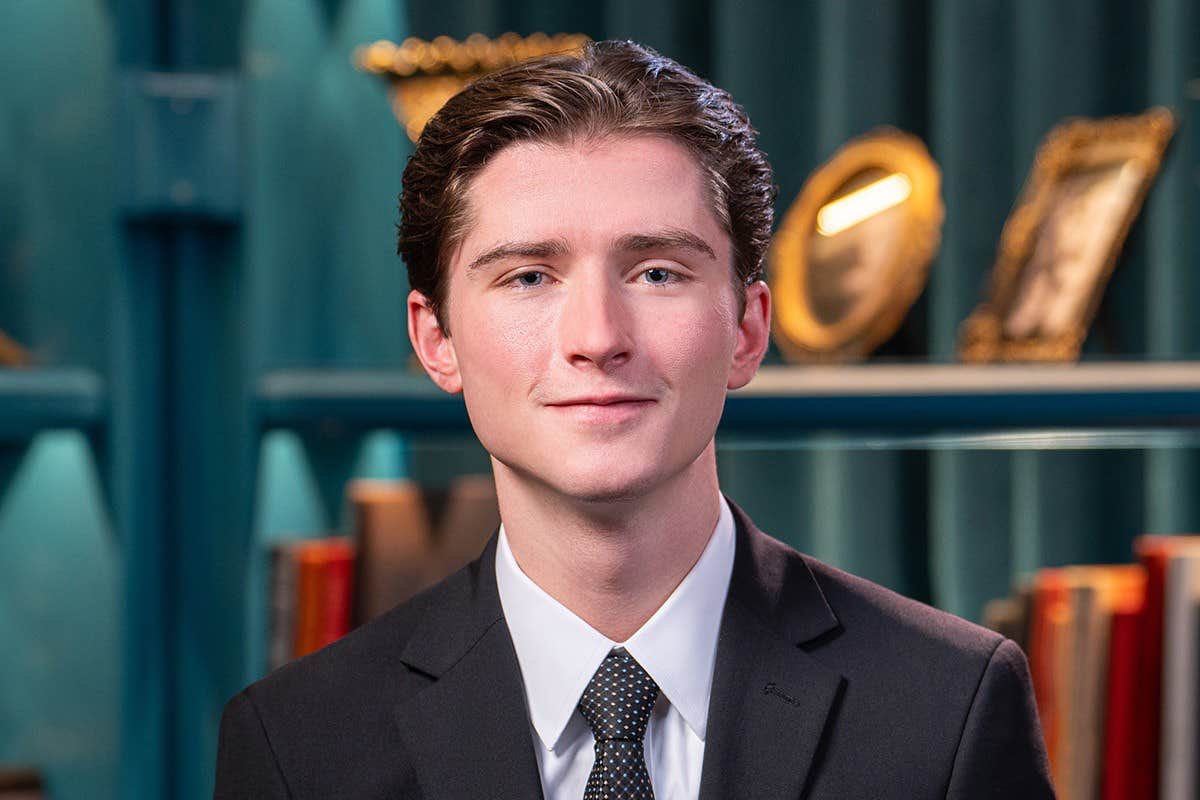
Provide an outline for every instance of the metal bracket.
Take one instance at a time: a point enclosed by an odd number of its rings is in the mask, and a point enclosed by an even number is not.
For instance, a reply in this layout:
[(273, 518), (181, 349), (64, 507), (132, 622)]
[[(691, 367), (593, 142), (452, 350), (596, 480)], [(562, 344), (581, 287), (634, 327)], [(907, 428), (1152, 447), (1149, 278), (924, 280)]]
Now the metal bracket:
[(120, 112), (118, 124), (122, 207), (127, 217), (200, 217), (233, 222), (240, 213), (241, 138), (239, 125), (240, 89), (237, 75), (135, 71), (122, 76)]

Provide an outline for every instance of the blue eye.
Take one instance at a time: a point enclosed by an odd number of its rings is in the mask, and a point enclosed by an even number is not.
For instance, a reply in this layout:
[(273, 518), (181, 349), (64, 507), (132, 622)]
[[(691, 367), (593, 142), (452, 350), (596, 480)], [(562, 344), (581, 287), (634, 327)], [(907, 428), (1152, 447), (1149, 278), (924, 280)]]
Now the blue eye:
[(526, 287), (534, 287), (538, 286), (542, 283), (543, 273), (534, 271), (526, 272), (514, 277), (513, 280), (516, 284)]
[(652, 285), (665, 285), (671, 282), (674, 273), (662, 268), (650, 268), (641, 273), (646, 276)]

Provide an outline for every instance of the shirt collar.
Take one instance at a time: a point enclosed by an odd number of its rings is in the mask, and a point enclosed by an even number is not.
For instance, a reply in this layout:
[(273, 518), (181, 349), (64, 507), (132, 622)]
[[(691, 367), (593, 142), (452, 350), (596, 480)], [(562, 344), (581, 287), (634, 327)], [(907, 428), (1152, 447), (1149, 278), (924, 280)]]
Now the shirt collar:
[(729, 504), (721, 497), (718, 523), (697, 563), (650, 619), (624, 643), (614, 642), (601, 634), (535, 584), (517, 565), (501, 524), (495, 564), (499, 597), (521, 669), (532, 724), (543, 745), (551, 750), (557, 746), (592, 675), (612, 648), (621, 645), (640, 663), (698, 738), (704, 741), (718, 632), (734, 561), (735, 527)]

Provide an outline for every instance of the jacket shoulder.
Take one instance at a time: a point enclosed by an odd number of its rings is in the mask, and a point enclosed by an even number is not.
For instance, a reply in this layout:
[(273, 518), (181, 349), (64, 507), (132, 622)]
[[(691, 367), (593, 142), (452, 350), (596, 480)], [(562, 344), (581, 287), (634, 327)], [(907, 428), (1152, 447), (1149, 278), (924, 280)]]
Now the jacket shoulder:
[(402, 657), (409, 642), (431, 615), (442, 615), (460, 605), (465, 608), (470, 579), (465, 568), (354, 630), (326, 647), (284, 665), (247, 687), (246, 691), (261, 709), (294, 708), (310, 697), (314, 702), (337, 696), (341, 704), (359, 697), (366, 700), (386, 690), (395, 696), (389, 699), (399, 702), (405, 695), (429, 683), (420, 673), (409, 668)]
[(870, 641), (873, 646), (889, 652), (916, 648), (927, 655), (936, 654), (963, 664), (972, 663), (981, 671), (1004, 638), (996, 632), (957, 616), (900, 594), (883, 586), (839, 569), (810, 556), (797, 553), (813, 576), (840, 623), (842, 635), (856, 641)]
[[(823, 778), (831, 786), (850, 786), (870, 771), (861, 759), (866, 751), (897, 786), (907, 786), (904, 796), (1053, 798), (1043, 742), (1025, 656), (1016, 644), (995, 632), (803, 555), (804, 560), (840, 624), (825, 642), (814, 642), (808, 651), (815, 658), (837, 669), (846, 678), (838, 723), (830, 734)], [(874, 787), (862, 787), (854, 796), (880, 796)]]
[[(409, 664), (405, 653), (412, 639), (427, 635), (430, 626), (466, 624), (473, 583), (468, 567), (320, 650), (281, 667), (246, 688), (228, 703), (222, 720), (218, 777), (218, 797), (258, 796), (238, 789), (240, 778), (252, 769), (286, 781), (289, 797), (414, 797), (415, 774), (403, 750), (397, 713), (403, 704), (431, 683), (432, 678)], [(258, 763), (272, 761), (270, 770)], [(261, 796), (277, 796), (264, 790)]]

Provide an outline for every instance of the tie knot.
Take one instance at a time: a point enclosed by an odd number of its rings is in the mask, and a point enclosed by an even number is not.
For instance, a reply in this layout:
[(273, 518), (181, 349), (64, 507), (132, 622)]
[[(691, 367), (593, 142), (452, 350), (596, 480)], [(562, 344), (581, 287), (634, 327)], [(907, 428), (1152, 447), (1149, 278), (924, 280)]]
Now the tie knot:
[(606, 657), (586, 687), (578, 706), (581, 713), (589, 725), (597, 742), (616, 740), (642, 741), (659, 691), (658, 687), (641, 665), (624, 648), (614, 648)]

